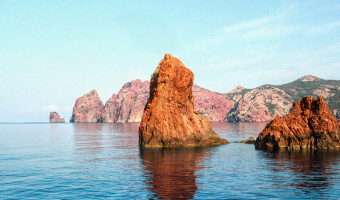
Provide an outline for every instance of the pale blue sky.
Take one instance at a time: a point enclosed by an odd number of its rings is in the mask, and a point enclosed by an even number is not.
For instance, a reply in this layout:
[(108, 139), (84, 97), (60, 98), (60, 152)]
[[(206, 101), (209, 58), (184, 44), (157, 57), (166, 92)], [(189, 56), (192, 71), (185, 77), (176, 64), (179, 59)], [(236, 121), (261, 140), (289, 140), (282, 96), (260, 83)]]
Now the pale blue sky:
[(0, 114), (0, 122), (48, 121), (49, 108), (57, 111), (69, 121), (76, 98), (93, 89), (97, 89), (104, 103), (113, 93), (117, 93), (125, 82), (138, 78), (144, 80), (148, 79), (165, 53), (170, 53), (181, 59), (184, 64), (194, 72), (196, 83), (203, 87), (220, 92), (227, 92), (239, 85), (251, 88), (267, 83), (280, 84), (292, 81), (306, 74), (311, 74), (326, 79), (340, 80), (340, 1), (334, 1), (137, 1), (20, 1), (0, 0)]

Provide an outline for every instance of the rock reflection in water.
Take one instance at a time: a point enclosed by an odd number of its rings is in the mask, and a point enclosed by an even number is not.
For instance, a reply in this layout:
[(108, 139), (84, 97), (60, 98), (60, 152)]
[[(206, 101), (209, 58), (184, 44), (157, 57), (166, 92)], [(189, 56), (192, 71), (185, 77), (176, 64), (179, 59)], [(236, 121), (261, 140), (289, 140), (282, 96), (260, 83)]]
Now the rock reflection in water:
[(141, 149), (140, 153), (144, 167), (144, 176), (148, 179), (148, 183), (153, 194), (155, 194), (157, 198), (166, 199), (192, 199), (197, 191), (196, 178), (196, 171), (203, 167), (201, 164), (204, 159), (205, 155), (211, 148), (207, 147), (202, 148), (188, 148), (166, 149)]
[(287, 187), (292, 187), (296, 189), (300, 190), (304, 193), (308, 193), (309, 189), (307, 188), (314, 188), (314, 191), (318, 189), (321, 196), (325, 190), (335, 183), (334, 182), (333, 177), (334, 173), (338, 173), (337, 169), (339, 165), (340, 159), (340, 154), (337, 152), (322, 152), (310, 151), (312, 152), (304, 151), (295, 152), (293, 151), (280, 151), (278, 152), (265, 154), (273, 159), (272, 166), (272, 170), (279, 173), (289, 171), (294, 174), (293, 179), (289, 180)]
[(139, 123), (106, 123), (105, 126), (105, 131), (107, 132), (107, 136), (109, 140), (111, 148), (118, 149), (133, 149), (138, 148), (138, 133)]
[(83, 153), (96, 154), (101, 152), (102, 142), (103, 137), (101, 132), (103, 127), (103, 125), (102, 124), (94, 123), (75, 123), (74, 125), (73, 123), (74, 133), (75, 133), (74, 138), (76, 147), (76, 151), (79, 153)]

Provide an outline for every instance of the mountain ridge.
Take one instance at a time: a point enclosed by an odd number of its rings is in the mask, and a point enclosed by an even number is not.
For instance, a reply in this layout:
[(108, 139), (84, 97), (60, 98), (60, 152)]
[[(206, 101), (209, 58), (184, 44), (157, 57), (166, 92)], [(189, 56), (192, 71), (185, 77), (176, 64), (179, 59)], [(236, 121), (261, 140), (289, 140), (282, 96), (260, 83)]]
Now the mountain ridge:
[[(340, 80), (327, 80), (311, 75), (306, 75), (296, 80), (280, 85), (267, 84), (259, 86), (255, 88), (249, 89), (239, 86), (232, 90), (226, 93), (215, 92), (205, 88), (201, 87), (196, 84), (193, 85), (193, 91), (196, 110), (207, 119), (211, 121), (244, 122), (259, 122), (272, 120), (276, 115), (285, 116), (290, 112), (293, 103), (305, 96), (322, 96), (335, 117), (340, 118)], [(149, 96), (149, 88), (150, 82), (138, 79), (125, 83), (118, 93), (113, 95), (105, 104), (102, 115), (99, 122), (140, 122), (146, 102)]]

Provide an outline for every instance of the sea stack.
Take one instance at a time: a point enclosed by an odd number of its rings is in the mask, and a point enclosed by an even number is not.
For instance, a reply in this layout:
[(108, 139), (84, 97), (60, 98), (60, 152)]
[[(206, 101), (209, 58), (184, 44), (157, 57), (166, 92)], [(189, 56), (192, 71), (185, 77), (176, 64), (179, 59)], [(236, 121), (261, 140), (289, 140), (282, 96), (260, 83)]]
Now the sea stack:
[(49, 122), (52, 123), (64, 123), (65, 121), (65, 119), (64, 118), (60, 118), (59, 114), (56, 112), (50, 112)]
[(151, 77), (150, 86), (150, 94), (146, 105), (144, 111), (139, 129), (139, 146), (144, 148), (157, 147), (161, 148), (166, 147), (183, 147), (204, 146), (228, 144), (228, 141), (218, 136), (212, 129), (211, 123), (198, 113), (194, 107), (194, 99), (192, 89), (194, 77), (193, 73), (178, 59), (169, 54), (166, 54)]
[(255, 148), (265, 150), (290, 149), (305, 149), (310, 150), (315, 149), (338, 150), (340, 149), (340, 132), (339, 123), (327, 106), (321, 95), (315, 100), (309, 96), (301, 99), (301, 101), (295, 102), (292, 110), (287, 117), (276, 116), (265, 128), (259, 135), (255, 143)]
[(73, 109), (72, 118), (71, 116), (70, 122), (77, 123), (93, 123), (100, 122), (100, 119), (103, 111), (104, 105), (99, 96), (96, 90), (91, 90), (91, 91), (87, 93), (81, 97), (77, 99)]

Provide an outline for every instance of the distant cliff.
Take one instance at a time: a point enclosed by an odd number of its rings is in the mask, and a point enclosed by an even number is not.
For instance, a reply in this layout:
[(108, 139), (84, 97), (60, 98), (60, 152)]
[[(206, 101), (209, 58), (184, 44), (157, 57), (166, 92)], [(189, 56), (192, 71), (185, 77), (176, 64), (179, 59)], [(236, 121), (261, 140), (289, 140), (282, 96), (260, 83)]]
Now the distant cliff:
[(150, 84), (148, 80), (143, 82), (138, 79), (133, 81), (126, 83), (118, 93), (119, 94), (113, 94), (111, 98), (106, 101), (103, 112), (101, 118), (101, 122), (140, 122), (142, 117), (145, 105), (149, 96), (149, 86)]
[[(213, 121), (246, 122), (250, 122), (271, 121), (276, 115), (286, 116), (292, 108), (292, 104), (297, 101), (306, 96), (322, 96), (327, 105), (336, 117), (340, 118), (340, 81), (336, 80), (324, 80), (314, 76), (307, 75), (295, 81), (281, 85), (264, 85), (253, 89), (249, 89), (239, 86), (227, 93), (219, 93), (211, 91), (194, 84), (193, 90), (195, 105), (195, 109), (208, 120)], [(95, 95), (95, 108), (90, 109), (92, 105), (85, 103), (87, 106), (83, 105), (80, 109), (81, 102), (76, 103), (77, 108), (74, 108), (74, 113), (72, 119), (76, 122), (80, 120), (74, 120), (80, 117), (82, 122), (89, 120), (88, 122), (140, 122), (146, 102), (149, 96), (149, 88), (150, 82), (137, 79), (126, 83), (119, 92), (106, 101), (105, 106), (98, 108), (102, 105), (99, 96)], [(87, 117), (86, 112), (90, 112), (91, 116)], [(76, 101), (84, 101), (79, 99)]]
[(340, 81), (336, 80), (325, 80), (311, 75), (307, 75), (297, 80), (283, 85), (265, 85), (252, 89), (247, 89), (243, 88), (236, 91), (225, 94), (226, 98), (234, 101), (234, 106), (228, 113), (226, 117), (227, 121), (234, 122), (245, 121), (243, 122), (256, 121), (269, 121), (273, 119), (275, 115), (286, 116), (292, 108), (292, 104), (297, 101), (306, 96), (310, 96), (314, 97), (318, 96), (322, 96), (328, 106), (335, 116), (337, 115), (340, 108)]
[(96, 90), (91, 90), (91, 91), (85, 94), (77, 99), (73, 109), (72, 118), (71, 116), (70, 122), (77, 123), (93, 123), (100, 122), (100, 118), (102, 114), (103, 108), (104, 106)]

